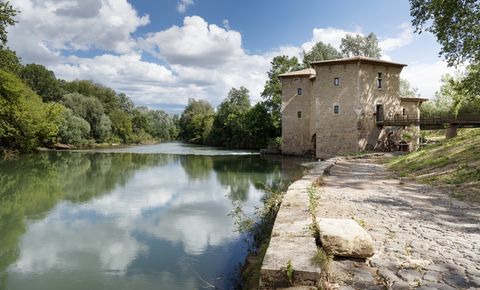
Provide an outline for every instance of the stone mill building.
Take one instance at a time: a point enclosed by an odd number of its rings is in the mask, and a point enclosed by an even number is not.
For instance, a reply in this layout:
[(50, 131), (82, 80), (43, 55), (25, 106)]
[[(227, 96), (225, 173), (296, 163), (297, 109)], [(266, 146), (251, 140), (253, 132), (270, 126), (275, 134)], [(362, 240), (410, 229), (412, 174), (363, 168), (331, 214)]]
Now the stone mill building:
[(400, 97), (400, 73), (406, 65), (382, 60), (362, 57), (354, 57), (341, 59), (313, 62), (312, 68), (286, 73), (279, 76), (282, 83), (282, 153), (287, 154), (298, 155), (312, 153), (318, 158), (325, 158), (333, 155), (374, 149), (382, 133), (384, 118), (402, 117), (409, 118), (420, 118), (420, 104), (424, 99)]

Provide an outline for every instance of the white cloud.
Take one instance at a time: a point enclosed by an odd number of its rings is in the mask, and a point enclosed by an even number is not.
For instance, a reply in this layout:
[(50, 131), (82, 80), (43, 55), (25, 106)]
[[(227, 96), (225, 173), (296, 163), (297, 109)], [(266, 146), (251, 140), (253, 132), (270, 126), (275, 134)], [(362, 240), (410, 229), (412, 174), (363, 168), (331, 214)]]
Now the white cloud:
[(125, 0), (48, 0), (44, 1), (26, 0), (18, 0), (13, 3), (14, 7), (21, 11), (16, 18), (19, 22), (14, 26), (9, 28), (9, 46), (18, 52), (25, 62), (32, 62), (53, 63), (59, 61), (58, 54), (63, 50), (69, 51), (76, 50), (88, 50), (93, 48), (120, 53), (130, 52), (136, 42), (130, 36), (136, 29), (149, 23), (149, 15), (139, 16), (134, 8)]
[(401, 73), (401, 77), (407, 79), (411, 83), (413, 87), (417, 87), (422, 97), (428, 98), (432, 99), (436, 91), (440, 88), (442, 75), (449, 73), (451, 74), (455, 74), (455, 68), (451, 67), (448, 67), (446, 62), (442, 61), (438, 61), (434, 63), (420, 63), (407, 66)]
[(192, 0), (181, 0), (177, 2), (177, 11), (181, 13), (185, 13), (188, 7), (194, 4), (194, 1)]
[[(128, 53), (130, 54), (118, 55), (105, 54), (91, 58), (67, 57), (62, 63), (49, 66), (56, 74), (60, 78), (68, 80), (83, 79), (88, 79), (113, 88), (130, 96), (138, 104), (147, 104), (152, 105), (166, 103), (176, 103), (174, 98), (160, 97), (163, 95), (172, 97), (171, 93), (174, 89), (176, 78), (170, 70), (163, 66), (155, 63), (143, 61), (138, 53)], [(184, 104), (182, 99), (178, 104)]]
[[(10, 45), (26, 63), (35, 62), (46, 65), (55, 72), (57, 76), (68, 80), (79, 79), (90, 79), (111, 87), (130, 96), (136, 104), (168, 109), (179, 113), (190, 97), (207, 100), (217, 106), (231, 87), (245, 86), (250, 90), (253, 102), (258, 101), (265, 82), (272, 58), (278, 55), (295, 56), (300, 59), (303, 50), (308, 51), (316, 42), (321, 41), (339, 49), (342, 38), (349, 34), (363, 34), (360, 27), (347, 30), (332, 27), (312, 29), (312, 38), (299, 45), (284, 45), (262, 53), (250, 53), (242, 47), (242, 33), (231, 29), (228, 20), (224, 20), (220, 26), (206, 22), (202, 17), (196, 16), (185, 17), (182, 25), (146, 34), (135, 40), (131, 34), (149, 22), (148, 15), (142, 16), (125, 0), (48, 0), (44, 1), (30, 0), (18, 0), (13, 4), (23, 12), (18, 15), (19, 23), (9, 30)], [(444, 67), (437, 69), (438, 64), (429, 64), (436, 68), (419, 82), (415, 81), (416, 73), (409, 67), (404, 72), (424, 95), (431, 95), (437, 89)], [(380, 38), (380, 47), (389, 53), (413, 41), (412, 31), (409, 25), (401, 24), (399, 35), (389, 38)], [(88, 51), (94, 48), (102, 52), (93, 57), (77, 57), (70, 55), (80, 50)], [(179, 1), (182, 10), (193, 4), (193, 1)], [(157, 59), (153, 61), (142, 58), (148, 54)], [(382, 59), (391, 60), (390, 56), (383, 54)], [(422, 65), (416, 65), (412, 67), (423, 69)]]
[(182, 27), (174, 26), (166, 30), (150, 34), (140, 42), (149, 52), (160, 58), (165, 59), (168, 63), (173, 64), (216, 67), (224, 63), (245, 55), (241, 45), (242, 40), (240, 32), (234, 31), (228, 31), (214, 24), (209, 24), (202, 18), (198, 16), (192, 16), (190, 17), (185, 17), (184, 22)]
[(48, 217), (29, 226), (28, 232), (22, 237), (21, 250), (21, 255), (12, 268), (14, 271), (23, 273), (42, 272), (52, 269), (77, 268), (84, 266), (76, 259), (71, 259), (72, 255), (84, 255), (88, 253), (93, 253), (98, 262), (89, 264), (90, 267), (98, 267), (98, 269), (89, 269), (93, 271), (117, 271), (122, 273), (126, 271), (128, 266), (139, 254), (144, 253), (148, 250), (146, 246), (139, 243), (133, 236), (131, 230), (120, 226), (116, 221), (109, 221), (97, 222), (86, 219), (77, 219), (73, 221), (66, 221), (59, 210), (48, 216)]
[(341, 29), (330, 27), (326, 28), (317, 28), (313, 29), (313, 35), (311, 40), (305, 43), (301, 46), (303, 50), (308, 51), (319, 41), (329, 44), (338, 49), (341, 43), (341, 39), (345, 37), (348, 34), (361, 34), (361, 30), (357, 27), (356, 31), (348, 31)]
[(243, 49), (241, 34), (237, 31), (226, 29), (213, 24), (209, 24), (202, 18), (198, 16), (191, 16), (184, 19), (183, 27), (173, 26), (163, 31), (149, 34), (139, 41), (139, 47), (167, 63), (177, 78), (177, 92), (170, 92), (176, 95), (180, 93), (183, 97), (178, 95), (175, 99), (180, 99), (186, 103), (188, 97), (205, 98), (216, 105), (223, 99), (230, 88), (242, 86), (249, 88), (254, 101), (258, 101), (261, 90), (266, 79), (266, 75), (272, 56), (268, 54), (262, 55), (249, 54)]
[(413, 30), (412, 26), (408, 23), (404, 23), (398, 27), (402, 29), (401, 33), (395, 37), (391, 38), (386, 38), (382, 40), (379, 41), (379, 47), (383, 50), (381, 51), (386, 52), (394, 50), (411, 43), (413, 40)]

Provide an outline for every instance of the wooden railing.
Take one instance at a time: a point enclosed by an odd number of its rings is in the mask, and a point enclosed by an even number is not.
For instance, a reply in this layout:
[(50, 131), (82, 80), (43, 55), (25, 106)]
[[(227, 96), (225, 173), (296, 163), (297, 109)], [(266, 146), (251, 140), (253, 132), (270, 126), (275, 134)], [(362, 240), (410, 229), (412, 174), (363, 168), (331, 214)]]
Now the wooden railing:
[(382, 121), (384, 126), (408, 126), (412, 125), (419, 126), (442, 126), (447, 124), (470, 125), (480, 125), (480, 114), (464, 114), (455, 116), (453, 115), (433, 116), (429, 117), (413, 118), (406, 116), (396, 116), (392, 118), (386, 118)]

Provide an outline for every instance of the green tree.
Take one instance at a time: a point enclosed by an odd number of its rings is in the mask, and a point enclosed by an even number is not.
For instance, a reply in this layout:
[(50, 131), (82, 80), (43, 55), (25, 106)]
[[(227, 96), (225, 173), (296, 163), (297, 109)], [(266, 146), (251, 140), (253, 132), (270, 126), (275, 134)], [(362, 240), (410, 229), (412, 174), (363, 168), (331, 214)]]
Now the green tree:
[(411, 8), (412, 23), (418, 33), (425, 31), (430, 32), (435, 35), (442, 48), (441, 53), (449, 63), (451, 65), (461, 64), (466, 60), (477, 64), (480, 60), (480, 1), (470, 0), (410, 0)]
[(400, 81), (400, 96), (403, 97), (420, 97), (420, 95), (418, 91), (418, 88), (412, 86), (408, 80), (401, 78)]
[(98, 123), (95, 127), (95, 132), (94, 130), (96, 140), (100, 141), (101, 142), (106, 142), (111, 138), (112, 130), (112, 123), (110, 119), (106, 114), (102, 114), (100, 119)]
[(308, 52), (303, 51), (303, 63), (305, 67), (310, 67), (310, 64), (315, 61), (329, 60), (334, 59), (338, 59), (342, 57), (340, 53), (334, 47), (329, 44), (326, 44), (322, 42), (317, 42), (312, 48), (312, 49)]
[(29, 87), (33, 89), (45, 102), (52, 101), (59, 101), (62, 96), (62, 91), (53, 71), (47, 70), (43, 65), (35, 64), (28, 64), (20, 70), (20, 76)]
[(65, 83), (64, 87), (67, 92), (72, 93), (76, 92), (85, 96), (94, 97), (98, 99), (102, 103), (105, 113), (108, 114), (117, 108), (119, 108), (120, 102), (119, 98), (114, 90), (105, 86), (96, 83), (92, 81), (86, 80), (78, 80), (74, 81)]
[(147, 114), (147, 122), (148, 120), (147, 132), (153, 137), (160, 140), (171, 140), (177, 138), (177, 130), (175, 122), (172, 116), (161, 110), (149, 110)]
[(214, 112), (213, 108), (208, 101), (202, 100), (189, 99), (188, 103), (181, 116), (179, 122), (179, 130), (180, 128), (179, 137), (184, 140), (195, 143), (205, 143), (210, 134), (212, 129)]
[(146, 107), (140, 106), (142, 107), (138, 107), (134, 108), (133, 113), (132, 121), (133, 131), (134, 133), (138, 134), (142, 131), (146, 131), (144, 129), (148, 127), (148, 122), (147, 118), (148, 108)]
[(64, 108), (62, 116), (62, 121), (59, 127), (59, 131), (58, 136), (61, 143), (77, 145), (82, 145), (86, 143), (90, 135), (90, 126), (88, 122), (84, 119), (78, 116), (76, 116), (72, 110), (67, 108)]
[(39, 96), (29, 88), (16, 76), (0, 69), (0, 147), (11, 149), (17, 149), (23, 151), (28, 151), (33, 150), (40, 145), (53, 142), (58, 133), (58, 124), (60, 123), (61, 107), (57, 104), (44, 104)]
[(7, 48), (0, 48), (0, 67), (6, 71), (10, 72), (18, 76), (22, 68), (22, 66), (20, 60), (17, 56), (15, 52)]
[(243, 147), (248, 148), (256, 149), (261, 148), (266, 148), (270, 140), (276, 137), (276, 129), (272, 119), (265, 102), (259, 102), (248, 111), (245, 116), (244, 121), (247, 129), (242, 139), (246, 141)]
[[(111, 122), (109, 118), (104, 113), (103, 105), (97, 98), (83, 95), (78, 93), (70, 93), (63, 96), (62, 102), (66, 107), (71, 109), (76, 115), (81, 117), (87, 121), (90, 125), (91, 129), (91, 137), (99, 141), (103, 141), (107, 139), (111, 131)], [(110, 129), (107, 128), (110, 124)]]
[(466, 68), (466, 72), (459, 83), (457, 83), (456, 88), (463, 97), (471, 101), (475, 101), (475, 100), (480, 102), (480, 62), (471, 64)]
[(273, 58), (269, 72), (267, 73), (268, 79), (265, 84), (264, 89), (261, 94), (262, 97), (265, 101), (265, 105), (268, 109), (272, 119), (276, 132), (275, 136), (281, 136), (281, 116), (282, 94), (282, 86), (278, 75), (292, 71), (298, 70), (301, 66), (297, 58), (295, 57), (282, 56), (278, 56)]
[(239, 89), (233, 88), (229, 91), (227, 97), (219, 106), (213, 124), (213, 126), (209, 141), (212, 145), (232, 147), (233, 148), (242, 148), (245, 140), (242, 139), (247, 130), (245, 122), (245, 115), (250, 108), (249, 91), (244, 87), (240, 87)]
[(462, 79), (456, 86), (457, 93), (472, 101), (480, 98), (480, 1), (470, 0), (410, 0), (411, 7), (410, 12), (413, 18), (412, 23), (416, 30), (419, 34), (425, 31), (430, 32), (436, 36), (437, 40), (441, 46), (441, 54), (451, 66), (460, 65), (467, 62), (470, 64), (466, 71), (466, 75)]
[(118, 109), (116, 110), (115, 110), (110, 113), (110, 117), (112, 125), (112, 133), (116, 136), (120, 137), (123, 143), (129, 143), (132, 138), (132, 121), (128, 113), (124, 111)]
[(459, 106), (455, 102), (456, 98), (458, 101), (459, 97), (455, 88), (459, 80), (458, 77), (454, 77), (448, 74), (443, 75), (441, 80), (442, 84), (439, 90), (435, 94), (435, 98), (421, 105), (421, 116), (427, 118), (436, 116), (436, 117), (449, 115), (458, 113)]
[(348, 57), (360, 56), (374, 58), (380, 58), (381, 54), (381, 50), (378, 45), (378, 39), (374, 33), (370, 33), (369, 35), (365, 36), (358, 34), (354, 36), (347, 34), (341, 41), (340, 49), (343, 56)]
[(129, 114), (133, 114), (133, 109), (134, 111), (135, 105), (134, 104), (126, 94), (122, 93), (121, 92), (118, 96), (119, 108)]
[(17, 11), (10, 5), (9, 1), (3, 2), (4, 1), (0, 2), (0, 49), (3, 49), (5, 45), (7, 42), (7, 34), (6, 27), (10, 25), (14, 25), (16, 22), (14, 19), (15, 15), (16, 17)]

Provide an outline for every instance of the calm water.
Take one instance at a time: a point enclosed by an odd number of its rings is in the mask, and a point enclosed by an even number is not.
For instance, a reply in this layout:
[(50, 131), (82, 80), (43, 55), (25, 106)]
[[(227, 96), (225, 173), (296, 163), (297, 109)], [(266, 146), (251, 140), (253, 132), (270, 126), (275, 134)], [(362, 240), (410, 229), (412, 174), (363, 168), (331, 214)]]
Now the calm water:
[(211, 148), (189, 146), (178, 143), (165, 144), (94, 152), (55, 152), (23, 156), (17, 160), (0, 161), (0, 289), (63, 289), (203, 289), (210, 283), (221, 289), (231, 289), (238, 278), (238, 267), (245, 257), (246, 247), (244, 239), (236, 232), (230, 212), (234, 202), (244, 202), (246, 213), (252, 213), (255, 206), (260, 206), (264, 185), (274, 187), (288, 184), (301, 175), (302, 169), (295, 160), (266, 158), (258, 155), (248, 155), (244, 152), (219, 150)]

